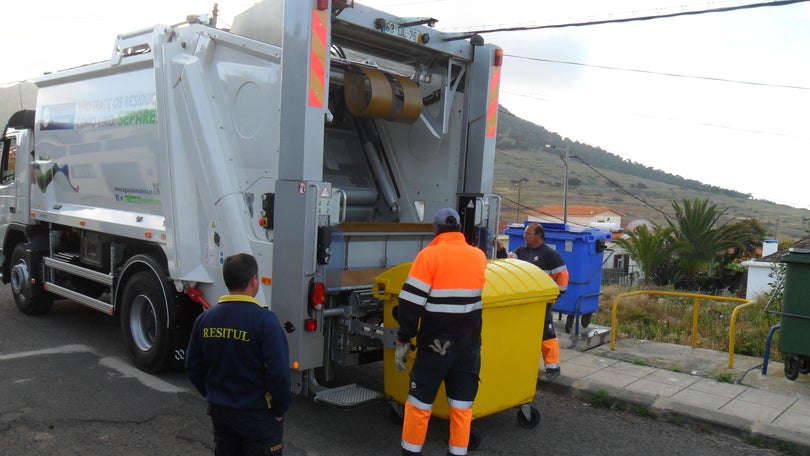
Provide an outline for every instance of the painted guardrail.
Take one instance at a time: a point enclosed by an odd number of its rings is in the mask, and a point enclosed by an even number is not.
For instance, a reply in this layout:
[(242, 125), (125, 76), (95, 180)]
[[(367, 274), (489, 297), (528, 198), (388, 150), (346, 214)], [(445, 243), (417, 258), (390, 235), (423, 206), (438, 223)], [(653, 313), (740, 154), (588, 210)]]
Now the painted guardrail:
[(611, 316), (611, 327), (615, 329), (611, 333), (611, 341), (610, 346), (611, 350), (615, 350), (615, 343), (617, 323), (617, 311), (618, 305), (621, 299), (631, 296), (640, 295), (650, 295), (680, 297), (694, 298), (693, 311), (693, 322), (691, 342), (692, 348), (696, 348), (698, 329), (699, 309), (701, 300), (706, 300), (741, 303), (732, 310), (729, 332), (728, 367), (733, 369), (734, 359), (734, 351), (736, 322), (739, 312), (743, 309), (751, 306), (755, 303), (747, 299), (690, 293), (659, 291), (650, 291), (644, 290), (625, 293), (618, 295), (613, 302)]

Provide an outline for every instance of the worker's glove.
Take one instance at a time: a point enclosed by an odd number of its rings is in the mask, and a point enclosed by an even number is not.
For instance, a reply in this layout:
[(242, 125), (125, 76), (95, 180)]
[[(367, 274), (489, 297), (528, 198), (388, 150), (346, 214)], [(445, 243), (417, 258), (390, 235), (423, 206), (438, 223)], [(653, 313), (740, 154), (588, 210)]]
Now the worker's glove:
[(403, 343), (398, 340), (396, 341), (395, 358), (396, 366), (398, 371), (406, 371), (408, 368), (406, 364), (408, 353), (410, 349), (411, 345), (410, 343)]
[(433, 350), (433, 351), (441, 356), (445, 356), (447, 349), (451, 344), (449, 340), (442, 344), (439, 339), (434, 339), (433, 344), (429, 345), (429, 348)]

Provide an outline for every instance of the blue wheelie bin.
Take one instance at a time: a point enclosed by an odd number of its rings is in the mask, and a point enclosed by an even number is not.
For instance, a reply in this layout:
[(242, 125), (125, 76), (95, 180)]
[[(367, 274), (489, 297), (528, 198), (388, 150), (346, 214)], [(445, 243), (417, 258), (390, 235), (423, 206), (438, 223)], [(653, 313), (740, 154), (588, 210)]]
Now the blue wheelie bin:
[[(569, 272), (569, 283), (567, 292), (559, 297), (551, 310), (567, 315), (565, 329), (567, 333), (571, 332), (572, 327), (576, 327), (576, 334), (579, 335), (579, 325), (585, 328), (589, 325), (592, 313), (598, 310), (599, 298), (601, 294), (601, 280), (603, 257), (603, 252), (607, 243), (612, 238), (609, 231), (590, 228), (576, 228), (566, 224), (548, 223), (540, 223), (545, 232), (545, 243), (552, 247), (563, 257)], [(512, 224), (504, 231), (509, 237), (509, 252), (524, 244), (523, 236), (525, 225), (533, 222), (527, 221), (522, 224)]]

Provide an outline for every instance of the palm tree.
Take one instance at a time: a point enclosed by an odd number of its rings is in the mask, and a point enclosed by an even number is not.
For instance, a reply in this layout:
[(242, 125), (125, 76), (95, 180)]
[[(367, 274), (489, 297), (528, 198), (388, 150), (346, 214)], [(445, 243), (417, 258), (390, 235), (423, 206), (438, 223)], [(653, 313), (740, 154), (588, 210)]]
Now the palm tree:
[(708, 199), (700, 199), (688, 200), (684, 199), (682, 206), (675, 202), (671, 203), (676, 214), (673, 219), (667, 218), (668, 223), (674, 231), (673, 251), (678, 267), (691, 288), (697, 285), (696, 279), (699, 272), (704, 271), (711, 265), (721, 263), (722, 255), (732, 249), (741, 252), (751, 235), (751, 229), (739, 223), (733, 223), (729, 221), (721, 223), (720, 220), (726, 210), (718, 211), (716, 205), (710, 204)]
[(643, 286), (648, 286), (651, 280), (658, 285), (665, 285), (668, 281), (668, 276), (666, 272), (670, 263), (670, 250), (669, 246), (672, 239), (673, 227), (661, 227), (651, 230), (645, 225), (639, 225), (634, 232), (628, 232), (625, 237), (616, 240), (615, 243), (625, 249), (628, 253), (639, 265), (643, 274)]

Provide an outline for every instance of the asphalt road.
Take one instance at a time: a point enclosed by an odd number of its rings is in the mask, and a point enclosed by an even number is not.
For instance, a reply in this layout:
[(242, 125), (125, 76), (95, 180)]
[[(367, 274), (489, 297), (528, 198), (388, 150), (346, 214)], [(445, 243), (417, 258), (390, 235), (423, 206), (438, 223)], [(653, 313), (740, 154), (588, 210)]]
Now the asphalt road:
[[(211, 428), (202, 398), (197, 395), (180, 370), (155, 377), (133, 369), (124, 350), (117, 322), (106, 315), (67, 301), (58, 301), (50, 313), (36, 317), (25, 316), (16, 310), (7, 285), (0, 287), (0, 455), (196, 455), (212, 454)], [(723, 454), (754, 455), (773, 454), (726, 436), (626, 413), (597, 408), (569, 398), (539, 391), (532, 405), (541, 413), (541, 423), (530, 431), (517, 426), (515, 409), (483, 417), (473, 424), (482, 437), (479, 449), (471, 454), (486, 455), (620, 455), (659, 454), (699, 456)], [(314, 403), (311, 398), (298, 397), (286, 419), (285, 455), (361, 455), (399, 454), (399, 427), (390, 421), (388, 403), (380, 403), (349, 412)], [(447, 421), (435, 419), (431, 422), (425, 455), (444, 455), (446, 451)], [(382, 389), (379, 365), (341, 372), (341, 378)]]

